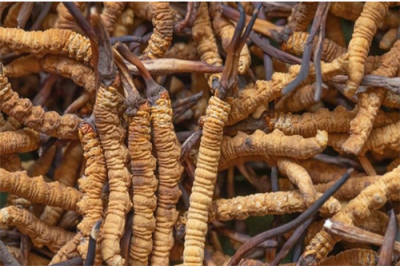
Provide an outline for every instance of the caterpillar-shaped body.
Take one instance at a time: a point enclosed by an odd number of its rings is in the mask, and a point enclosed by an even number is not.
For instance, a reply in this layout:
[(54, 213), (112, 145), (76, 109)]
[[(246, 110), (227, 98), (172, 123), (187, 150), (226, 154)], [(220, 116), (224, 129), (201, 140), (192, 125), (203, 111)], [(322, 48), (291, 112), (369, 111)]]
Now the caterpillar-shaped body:
[(181, 195), (178, 184), (180, 178), (183, 171), (183, 167), (180, 163), (180, 159), (181, 151), (180, 144), (174, 132), (174, 128), (172, 120), (172, 113), (171, 102), (167, 91), (160, 93), (160, 97), (151, 107), (151, 118), (153, 134), (153, 140), (157, 156), (159, 180), (156, 215), (156, 226), (153, 239), (154, 245), (151, 260), (151, 265), (169, 265), (169, 253), (172, 248), (174, 243), (173, 232), (173, 228), (178, 217), (178, 213), (176, 209), (176, 205)]
[(211, 205), (213, 193), (218, 171), (218, 165), (220, 157), (220, 148), (223, 136), (223, 128), (227, 121), (230, 110), (230, 105), (214, 96), (212, 96), (209, 101), (206, 113), (206, 118), (203, 129), (203, 134), (201, 140), (197, 165), (195, 172), (195, 178), (190, 197), (190, 205), (188, 215), (188, 220), (186, 226), (186, 232), (184, 254), (184, 264), (188, 266), (191, 265), (203, 265), (205, 238), (207, 232), (208, 210)]
[(0, 46), (9, 48), (16, 53), (28, 53), (36, 55), (54, 54), (67, 56), (80, 62), (83, 62), (87, 65), (93, 65), (93, 62), (91, 46), (89, 39), (77, 33), (70, 30), (58, 29), (51, 29), (44, 31), (32, 31), (28, 32), (21, 29), (13, 28), (4, 28), (0, 27)]
[(150, 2), (149, 7), (153, 15), (152, 19), (154, 30), (152, 34), (148, 43), (148, 46), (145, 50), (142, 59), (152, 59), (163, 58), (166, 52), (170, 46), (172, 41), (173, 29), (173, 20), (171, 10), (168, 2)]
[(61, 207), (67, 210), (76, 210), (76, 204), (79, 200), (81, 196), (80, 192), (74, 188), (70, 187), (66, 187), (57, 182), (53, 182), (49, 183), (44, 181), (42, 176), (31, 178), (27, 175), (25, 171), (19, 172), (9, 172), (0, 168), (0, 191), (9, 193), (26, 199), (32, 202), (57, 207)]
[[(77, 204), (79, 213), (83, 215), (83, 220), (76, 226), (80, 231), (87, 242), (92, 229), (97, 221), (102, 218), (103, 210), (103, 203), (101, 197), (104, 184), (106, 181), (106, 176), (107, 172), (103, 149), (100, 142), (98, 135), (91, 125), (84, 123), (79, 128), (79, 135), (82, 146), (84, 152), (83, 155), (86, 160), (86, 166), (84, 174), (78, 181), (79, 187), (83, 194), (81, 199)], [(86, 257), (88, 247), (84, 242), (80, 242), (78, 248), (82, 257)]]
[(124, 260), (120, 254), (120, 247), (119, 243), (124, 231), (125, 221), (125, 216), (131, 207), (131, 203), (128, 191), (131, 182), (131, 178), (127, 168), (125, 166), (125, 147), (123, 143), (124, 137), (124, 130), (120, 124), (119, 112), (123, 99), (115, 87), (105, 87), (101, 86), (98, 92), (94, 109), (95, 122), (103, 148), (108, 172), (108, 176), (110, 191), (109, 196), (108, 209), (105, 220), (103, 224), (102, 235), (101, 253), (104, 260), (109, 266), (123, 266)]
[(156, 220), (154, 216), (154, 212), (157, 206), (157, 198), (155, 194), (158, 182), (154, 174), (156, 166), (156, 160), (152, 155), (152, 144), (150, 141), (151, 136), (150, 121), (150, 108), (147, 102), (140, 106), (138, 111), (134, 116), (129, 118), (129, 133), (128, 146), (131, 159), (132, 180), (133, 194), (133, 204), (134, 214), (132, 224), (132, 236), (130, 250), (130, 265), (148, 265), (148, 259), (153, 247), (153, 233), (156, 227)]
[(0, 74), (0, 107), (3, 112), (15, 118), (19, 122), (37, 131), (57, 138), (74, 139), (78, 137), (77, 132), (77, 128), (80, 122), (80, 118), (71, 114), (60, 116), (57, 112), (51, 111), (46, 112), (41, 106), (32, 106), (32, 102), (28, 99), (24, 98), (21, 99), (18, 94), (12, 90), (11, 85), (6, 77)]
[(58, 227), (52, 227), (47, 225), (34, 216), (33, 214), (26, 210), (22, 209), (12, 206), (0, 209), (0, 224), (5, 225), (11, 226), (15, 226), (23, 235), (28, 235), (32, 241), (33, 245), (40, 248), (44, 245), (48, 247), (52, 252), (56, 252), (66, 243), (73, 238), (75, 234), (67, 231)]

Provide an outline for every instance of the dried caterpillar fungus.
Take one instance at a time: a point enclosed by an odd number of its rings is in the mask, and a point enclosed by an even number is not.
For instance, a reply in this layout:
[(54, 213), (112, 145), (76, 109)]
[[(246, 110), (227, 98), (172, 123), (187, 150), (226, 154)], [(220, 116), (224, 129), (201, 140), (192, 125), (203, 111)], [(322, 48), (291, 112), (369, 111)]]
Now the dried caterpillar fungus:
[(120, 36), (124, 36), (129, 34), (134, 22), (134, 11), (129, 7), (127, 7), (118, 18), (115, 27), (114, 31), (112, 32), (112, 36), (118, 37)]
[[(49, 260), (40, 256), (39, 256), (32, 252), (29, 252), (27, 260), (33, 265), (42, 266), (49, 265)], [(7, 248), (10, 253), (14, 257), (21, 263), (22, 263), (24, 255), (22, 251), (19, 248), (11, 246), (7, 246)]]
[(154, 241), (154, 246), (151, 259), (152, 264), (157, 265), (169, 265), (169, 251), (172, 249), (174, 241), (173, 236), (173, 227), (178, 217), (178, 213), (175, 206), (178, 201), (181, 194), (178, 186), (178, 182), (181, 176), (183, 169), (179, 160), (181, 152), (180, 144), (175, 134), (172, 119), (172, 113), (171, 102), (167, 91), (163, 91), (155, 102), (151, 104), (151, 118), (153, 134), (153, 142), (156, 150), (159, 176), (159, 180), (156, 215), (156, 226), (153, 239)]
[(72, 139), (77, 138), (77, 129), (80, 119), (76, 115), (68, 114), (61, 116), (57, 113), (53, 111), (46, 112), (41, 106), (32, 106), (32, 102), (28, 99), (20, 99), (18, 94), (12, 90), (11, 85), (6, 77), (1, 74), (0, 77), (0, 107), (3, 112), (15, 118), (19, 122), (27, 126), (40, 132), (54, 137)]
[(105, 87), (101, 86), (97, 95), (96, 102), (93, 113), (94, 113), (96, 125), (104, 152), (108, 174), (109, 185), (110, 189), (108, 207), (105, 220), (103, 224), (102, 242), (101, 247), (102, 256), (107, 265), (111, 266), (124, 265), (124, 260), (120, 254), (120, 249), (119, 242), (122, 236), (124, 229), (126, 213), (130, 210), (131, 204), (128, 189), (130, 182), (130, 175), (124, 164), (125, 160), (124, 146), (123, 142), (124, 136), (124, 131), (120, 124), (119, 112), (118, 111), (123, 100), (115, 87)]
[[(308, 108), (315, 104), (314, 96), (316, 89), (315, 83), (306, 85), (293, 92), (283, 96), (278, 102), (275, 107), (275, 111), (284, 112), (298, 112)], [(327, 90), (323, 88), (321, 96), (324, 97)]]
[(189, 43), (178, 42), (173, 44), (170, 49), (166, 52), (165, 57), (166, 58), (174, 58), (184, 60), (198, 60), (199, 56), (196, 49), (196, 45), (194, 41), (190, 41)]
[(64, 186), (57, 182), (46, 183), (41, 176), (30, 178), (24, 171), (20, 172), (9, 172), (0, 168), (0, 192), (7, 192), (14, 195), (25, 198), (32, 202), (49, 205), (50, 206), (61, 207), (67, 210), (76, 210), (76, 205), (82, 194), (74, 188)]
[(396, 39), (397, 29), (390, 29), (390, 30), (386, 32), (384, 36), (382, 38), (379, 44), (379, 48), (385, 50), (389, 50), (393, 45), (396, 41)]
[(23, 153), (35, 150), (39, 148), (39, 133), (35, 132), (36, 131), (27, 128), (15, 131), (0, 132), (0, 155), (3, 155), (17, 153)]
[[(222, 60), (220, 57), (215, 37), (213, 33), (210, 17), (208, 10), (208, 4), (205, 2), (199, 4), (200, 6), (198, 12), (192, 28), (192, 35), (195, 42), (197, 46), (197, 51), (202, 61), (203, 61), (210, 65), (217, 66), (222, 66)], [(206, 79), (208, 80), (208, 84), (211, 89), (213, 80), (220, 78), (220, 74), (214, 74), (210, 75), (206, 74)]]
[(0, 44), (2, 47), (6, 47), (17, 53), (30, 53), (36, 55), (54, 54), (67, 56), (80, 62), (83, 62), (87, 65), (93, 65), (93, 61), (90, 41), (85, 37), (70, 30), (58, 29), (51, 29), (44, 31), (37, 31), (27, 32), (21, 29), (11, 28), (4, 28), (0, 27)]
[(16, 28), (18, 25), (17, 19), (23, 3), (14, 3), (9, 9), (2, 25), (7, 28)]
[[(261, 80), (256, 81), (256, 83), (247, 85), (232, 102), (232, 109), (229, 115), (229, 119), (227, 125), (232, 125), (246, 118), (258, 108), (261, 104), (269, 102), (281, 96), (282, 96), (282, 91), (285, 86), (295, 79), (300, 70), (300, 65), (294, 65), (289, 68), (288, 73), (274, 73), (272, 77), (271, 81)], [(330, 63), (321, 63), (323, 81), (326, 81), (337, 75), (345, 73), (346, 62), (347, 60), (347, 55), (343, 55)], [(309, 83), (315, 81), (315, 70), (311, 67), (308, 79), (302, 83)]]
[(19, 231), (23, 234), (28, 235), (31, 239), (34, 246), (38, 247), (47, 246), (50, 250), (54, 252), (61, 248), (68, 241), (73, 238), (74, 234), (63, 229), (56, 227), (52, 227), (47, 225), (42, 222), (31, 213), (25, 210), (12, 206), (0, 209), (0, 224), (4, 225), (13, 226), (17, 227)]
[[(388, 199), (388, 194), (398, 193), (400, 186), (400, 179), (398, 178), (400, 173), (400, 167), (398, 167), (386, 174), (362, 191), (356, 198), (352, 200), (339, 212), (331, 220), (351, 225), (358, 225), (374, 211), (382, 207)], [(301, 261), (306, 263), (310, 263), (321, 260), (323, 258), (331, 251), (336, 242), (340, 241), (340, 237), (336, 235), (331, 235), (324, 230), (322, 230), (315, 236), (307, 247), (302, 256)]]
[[(56, 20), (54, 26), (55, 28), (64, 29), (65, 29), (77, 32), (77, 33), (81, 33), (82, 31), (78, 25), (77, 25), (75, 20), (63, 3), (59, 3), (57, 6), (57, 15)], [(74, 3), (79, 10), (83, 12), (86, 8), (86, 3), (82, 2), (74, 2)]]
[(152, 144), (150, 141), (150, 109), (147, 102), (140, 106), (136, 114), (129, 118), (129, 137), (128, 144), (131, 161), (133, 196), (133, 204), (134, 214), (132, 224), (132, 236), (130, 250), (130, 265), (148, 265), (148, 257), (152, 250), (153, 244), (152, 236), (156, 226), (156, 221), (153, 213), (157, 206), (157, 199), (155, 195), (157, 188), (157, 180), (154, 174), (156, 166), (156, 160), (152, 155)]
[(79, 187), (83, 194), (81, 199), (77, 204), (78, 212), (83, 215), (83, 220), (76, 226), (87, 240), (95, 223), (102, 217), (103, 211), (103, 204), (101, 197), (104, 184), (106, 180), (106, 175), (107, 171), (105, 161), (103, 149), (100, 143), (100, 139), (92, 126), (84, 122), (79, 128), (79, 135), (83, 150), (83, 155), (86, 160), (86, 166), (84, 174), (78, 181)]
[(300, 136), (286, 136), (279, 130), (274, 130), (271, 134), (266, 134), (262, 131), (258, 130), (251, 135), (240, 132), (233, 138), (227, 136), (223, 137), (221, 144), (221, 154), (219, 164), (219, 170), (225, 169), (234, 162), (238, 158), (250, 156), (254, 157), (259, 156), (266, 160), (273, 160), (272, 156), (280, 156), (301, 159), (310, 158), (324, 150), (327, 144), (328, 136), (325, 131), (319, 131), (313, 138), (305, 139)]
[[(222, 47), (226, 53), (235, 30), (235, 28), (226, 18), (222, 16), (221, 12), (219, 11), (220, 7), (219, 3), (213, 2), (215, 3), (210, 3), (210, 13), (213, 18), (212, 25), (213, 23), (213, 28), (216, 34), (221, 38)], [(245, 44), (240, 52), (238, 71), (239, 74), (245, 74), (250, 66), (251, 64), (251, 59), (250, 52), (248, 48), (247, 44)]]
[(369, 49), (373, 36), (376, 32), (378, 24), (382, 21), (389, 7), (389, 2), (366, 2), (364, 5), (363, 11), (355, 24), (351, 40), (348, 47), (349, 60), (348, 69), (348, 74), (349, 78), (346, 84), (345, 89), (346, 95), (353, 96), (361, 81), (364, 75), (364, 66), (369, 50)]
[[(286, 51), (295, 55), (299, 56), (303, 54), (306, 43), (306, 41), (309, 36), (308, 32), (295, 32), (290, 35), (289, 39), (282, 44), (282, 50)], [(323, 44), (321, 56), (321, 60), (327, 62), (331, 62), (338, 57), (343, 54), (347, 52), (347, 49), (326, 38), (323, 40)], [(315, 51), (317, 47), (318, 43), (318, 37), (315, 37), (313, 43), (313, 51)]]
[[(251, 216), (278, 215), (288, 214), (298, 212), (304, 212), (307, 208), (300, 191), (280, 191), (278, 192), (273, 192), (261, 194), (255, 194), (247, 196), (241, 196), (230, 199), (220, 199), (213, 202), (209, 212), (209, 220), (214, 221), (216, 220), (221, 221), (235, 220), (233, 219), (243, 220)], [(333, 215), (341, 209), (340, 203), (335, 198), (330, 198), (320, 209), (321, 213)], [(323, 194), (317, 193), (317, 197), (319, 197)]]
[(95, 76), (94, 72), (90, 67), (66, 57), (54, 55), (48, 55), (39, 59), (34, 56), (21, 57), (4, 66), (4, 75), (10, 78), (25, 76), (34, 73), (46, 72), (52, 74), (58, 74), (66, 78), (72, 79), (76, 84), (83, 87), (87, 91), (91, 93), (95, 91)]
[(124, 2), (104, 2), (104, 7), (101, 14), (101, 18), (108, 33), (111, 34), (114, 30), (118, 17), (120, 17), (125, 7), (126, 3)]
[(32, 177), (46, 174), (51, 166), (52, 163), (56, 152), (56, 148), (57, 147), (53, 146), (48, 149), (42, 153), (42, 154), (28, 170), (28, 175)]
[(173, 20), (171, 10), (168, 2), (149, 2), (149, 8), (152, 13), (152, 19), (154, 30), (148, 43), (148, 46), (144, 52), (142, 59), (152, 59), (163, 58), (166, 52), (171, 44), (172, 40), (173, 28)]
[[(350, 124), (350, 138), (343, 143), (342, 148), (347, 153), (359, 154), (368, 138), (372, 129), (373, 125), (384, 96), (385, 89), (381, 87), (373, 87), (364, 92), (359, 94), (358, 97), (359, 101), (358, 102), (359, 109), (357, 114)], [(400, 56), (400, 41), (397, 41), (391, 50), (381, 57), (381, 66), (371, 74), (389, 77), (395, 76), (400, 66), (400, 61), (398, 57)]]
[(289, 29), (293, 32), (298, 31), (306, 31), (314, 16), (318, 6), (318, 2), (299, 2), (292, 13), (290, 20), (288, 24)]
[(280, 172), (287, 176), (292, 183), (298, 187), (300, 192), (302, 195), (305, 205), (309, 207), (317, 200), (317, 192), (313, 185), (311, 178), (305, 169), (300, 165), (289, 159), (285, 158), (277, 158), (277, 165)]
[(82, 236), (82, 234), (81, 233), (77, 233), (77, 234), (59, 249), (52, 259), (49, 265), (50, 265), (71, 259), (72, 257), (76, 257), (78, 255), (77, 252), (77, 247), (79, 243)]
[(211, 204), (214, 187), (218, 170), (218, 164), (220, 157), (220, 146), (223, 136), (223, 128), (227, 121), (231, 105), (213, 96), (209, 99), (209, 104), (207, 108), (205, 122), (203, 128), (203, 134), (201, 140), (197, 165), (195, 172), (195, 178), (190, 199), (190, 206), (188, 216), (188, 221), (186, 225), (186, 231), (184, 255), (184, 261), (185, 265), (203, 265), (205, 238), (207, 232), (208, 212), (208, 208)]

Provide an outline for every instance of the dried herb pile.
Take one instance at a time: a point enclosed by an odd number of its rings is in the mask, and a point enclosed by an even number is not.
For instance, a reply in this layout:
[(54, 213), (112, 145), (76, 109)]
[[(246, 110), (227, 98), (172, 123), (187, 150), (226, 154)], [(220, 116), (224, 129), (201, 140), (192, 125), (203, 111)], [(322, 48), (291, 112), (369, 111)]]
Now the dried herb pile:
[(2, 2), (0, 8), (0, 263), (7, 266), (50, 265), (164, 266), (171, 265), (199, 266), (230, 265), (380, 265), (400, 265), (400, 79), (400, 16), (398, 2), (319, 3), (315, 2), (285, 3), (276, 2), (210, 3), (204, 2), (176, 3), (161, 2), (47, 3), (24, 3)]

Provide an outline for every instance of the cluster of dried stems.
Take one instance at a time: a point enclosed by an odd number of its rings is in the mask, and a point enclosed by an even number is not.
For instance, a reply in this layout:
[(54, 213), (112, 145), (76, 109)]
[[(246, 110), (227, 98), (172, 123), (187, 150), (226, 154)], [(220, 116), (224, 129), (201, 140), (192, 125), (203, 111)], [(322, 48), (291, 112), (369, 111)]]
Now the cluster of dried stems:
[[(198, 2), (184, 3), (153, 2), (55, 3), (10, 3), (0, 3), (0, 192), (7, 197), (0, 210), (0, 264), (8, 266), (49, 265), (165, 266), (175, 264), (188, 266), (213, 265), (279, 265), (283, 259), (297, 265), (399, 265), (400, 245), (400, 159), (400, 23), (398, 3), (392, 2), (217, 3)], [(262, 215), (273, 221), (267, 226)]]

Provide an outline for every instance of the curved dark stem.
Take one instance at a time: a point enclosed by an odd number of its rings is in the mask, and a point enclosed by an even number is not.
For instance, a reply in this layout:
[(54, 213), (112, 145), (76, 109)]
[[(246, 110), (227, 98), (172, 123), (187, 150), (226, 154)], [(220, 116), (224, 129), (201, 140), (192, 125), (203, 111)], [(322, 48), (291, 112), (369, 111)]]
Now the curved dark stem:
[(7, 248), (1, 240), (0, 241), (0, 262), (1, 262), (6, 266), (21, 266), (17, 260), (11, 255)]
[(182, 33), (183, 29), (187, 28), (191, 28), (193, 24), (197, 14), (200, 4), (200, 2), (188, 2), (187, 5), (187, 9), (185, 17), (182, 21), (179, 22), (174, 25), (174, 32), (179, 34)]
[(95, 259), (96, 255), (96, 244), (98, 235), (100, 231), (100, 227), (102, 222), (102, 220), (98, 220), (94, 226), (93, 227), (89, 237), (89, 242), (87, 255), (86, 259), (84, 263), (84, 266), (93, 266), (94, 264)]
[(76, 6), (75, 3), (71, 2), (62, 2), (64, 5), (68, 10), (75, 20), (77, 24), (88, 37), (91, 41), (97, 42), (97, 37), (93, 29), (89, 23), (81, 12)]
[(202, 130), (196, 130), (192, 135), (188, 137), (184, 143), (182, 145), (181, 151), (180, 162), (183, 163), (186, 159), (193, 147), (197, 144), (198, 144), (202, 135)]
[(18, 27), (22, 29), (25, 28), (26, 23), (31, 15), (35, 2), (27, 2), (23, 3), (18, 15), (17, 19)]
[(320, 25), (323, 14), (325, 13), (329, 6), (329, 3), (325, 3), (321, 2), (318, 6), (315, 17), (313, 21), (309, 35), (306, 41), (301, 64), (301, 68), (296, 78), (283, 89), (283, 94), (286, 94), (292, 91), (308, 76), (310, 64), (310, 56), (311, 58), (313, 40), (317, 33)]
[(146, 94), (149, 100), (153, 102), (157, 99), (162, 91), (165, 91), (165, 88), (164, 88), (155, 82), (150, 73), (143, 64), (138, 57), (137, 57), (132, 53), (130, 52), (128, 48), (121, 44), (117, 44), (116, 47), (118, 51), (127, 61), (136, 66), (144, 80), (146, 85)]
[(329, 1), (327, 4), (328, 6), (324, 11), (323, 15), (322, 13), (321, 23), (320, 27), (316, 52), (315, 51), (313, 62), (314, 60), (316, 75), (316, 89), (314, 97), (314, 101), (317, 102), (320, 100), (322, 91), (322, 77), (321, 62), (321, 58), (323, 47), (323, 41), (325, 38), (325, 30), (326, 20), (330, 4)]
[[(240, 233), (236, 231), (230, 229), (224, 224), (220, 222), (216, 221), (214, 223), (213, 221), (213, 226), (223, 235), (233, 240), (243, 244), (251, 240), (251, 237), (248, 235)], [(278, 246), (278, 242), (274, 240), (268, 240), (264, 242), (263, 242), (256, 247), (260, 248), (275, 248)]]
[(50, 266), (79, 266), (77, 265), (81, 266), (83, 263), (83, 259), (80, 257), (76, 257), (68, 260), (53, 264)]
[(396, 233), (398, 230), (398, 226), (395, 212), (392, 205), (389, 201), (389, 223), (387, 229), (385, 233), (384, 239), (379, 256), (379, 261), (377, 265), (380, 266), (391, 265), (393, 250), (396, 237)]
[(221, 99), (224, 99), (227, 95), (233, 88), (237, 81), (237, 70), (239, 62), (240, 53), (243, 47), (246, 42), (254, 24), (261, 6), (260, 2), (258, 6), (253, 12), (252, 17), (247, 26), (245, 31), (241, 37), (246, 21), (246, 14), (242, 5), (238, 2), (240, 17), (238, 22), (233, 36), (228, 48), (228, 52), (227, 57), (224, 69), (221, 78), (217, 96)]
[(112, 37), (111, 36), (110, 41), (112, 45), (118, 42), (125, 43), (133, 43), (131, 42), (139, 43), (143, 43), (146, 41), (142, 38), (144, 37), (139, 36), (125, 35), (126, 36)]
[(273, 261), (268, 265), (270, 266), (278, 266), (281, 260), (287, 255), (291, 248), (303, 234), (305, 231), (315, 219), (317, 215), (313, 215), (307, 220), (299, 227), (295, 230), (291, 237), (288, 239), (275, 257)]
[(263, 52), (276, 59), (285, 63), (292, 64), (301, 64), (302, 60), (292, 55), (282, 51), (274, 47), (266, 42), (253, 31), (253, 32), (250, 33), (250, 38), (255, 44), (261, 48)]
[(47, 15), (49, 13), (52, 6), (52, 3), (50, 2), (45, 2), (47, 3), (43, 3), (43, 6), (37, 18), (32, 26), (30, 30), (34, 31), (39, 29), (40, 28), (43, 21)]
[(283, 234), (297, 227), (302, 224), (312, 216), (315, 215), (324, 203), (327, 200), (347, 181), (354, 169), (350, 168), (334, 185), (330, 188), (309, 208), (298, 217), (290, 222), (274, 229), (261, 233), (257, 235), (250, 241), (242, 246), (229, 261), (228, 266), (237, 265), (245, 254), (253, 248), (262, 242), (266, 240)]
[(271, 169), (271, 187), (273, 192), (275, 192), (280, 191), (278, 179), (278, 171), (277, 166), (273, 166)]

